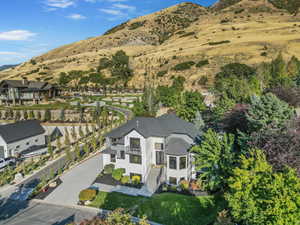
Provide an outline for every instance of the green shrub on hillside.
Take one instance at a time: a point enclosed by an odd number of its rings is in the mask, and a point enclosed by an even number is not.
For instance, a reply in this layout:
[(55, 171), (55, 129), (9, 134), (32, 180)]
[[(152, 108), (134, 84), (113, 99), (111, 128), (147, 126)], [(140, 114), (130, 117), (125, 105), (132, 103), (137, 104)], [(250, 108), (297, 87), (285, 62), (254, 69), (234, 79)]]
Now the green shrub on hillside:
[(159, 71), (157, 74), (158, 77), (162, 77), (168, 73), (168, 71), (166, 70), (162, 70), (164, 71)]
[(144, 26), (144, 25), (146, 21), (142, 21), (142, 23), (140, 20), (139, 22), (135, 22), (130, 25), (128, 29), (130, 30), (134, 30), (140, 27)]
[(225, 41), (214, 42), (210, 42), (207, 44), (212, 45), (217, 45), (229, 43), (231, 42), (228, 40), (223, 40)]
[(201, 67), (209, 64), (209, 62), (206, 58), (206, 60), (202, 60), (197, 63), (196, 66), (196, 67), (200, 68)]
[(185, 62), (178, 64), (174, 67), (173, 66), (173, 70), (178, 71), (186, 70), (190, 69), (194, 64), (195, 66), (195, 62), (191, 61), (186, 61), (188, 62)]

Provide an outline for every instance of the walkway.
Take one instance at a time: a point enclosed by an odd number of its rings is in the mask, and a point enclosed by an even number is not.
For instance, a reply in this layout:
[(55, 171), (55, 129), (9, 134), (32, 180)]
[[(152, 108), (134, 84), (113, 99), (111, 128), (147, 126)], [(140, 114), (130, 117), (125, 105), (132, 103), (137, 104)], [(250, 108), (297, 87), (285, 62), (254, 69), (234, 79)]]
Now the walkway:
[(96, 178), (100, 171), (102, 167), (101, 162), (102, 164), (101, 155), (97, 154), (96, 156), (91, 158), (72, 169), (60, 177), (63, 183), (56, 188), (50, 195), (46, 197), (45, 201), (57, 204), (72, 205), (76, 205), (78, 201), (78, 197), (81, 190), (90, 187), (90, 186)]

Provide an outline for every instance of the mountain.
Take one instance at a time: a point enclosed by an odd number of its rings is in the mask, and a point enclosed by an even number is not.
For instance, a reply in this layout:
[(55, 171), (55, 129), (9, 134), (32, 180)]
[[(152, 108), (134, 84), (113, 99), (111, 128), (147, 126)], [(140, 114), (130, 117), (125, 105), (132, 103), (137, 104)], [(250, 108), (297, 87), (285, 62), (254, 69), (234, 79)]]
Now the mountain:
[(0, 66), (0, 71), (2, 71), (8, 69), (13, 68), (19, 65), (17, 64), (13, 64), (15, 65), (4, 65)]
[[(182, 3), (149, 15), (142, 16), (119, 25), (109, 30), (103, 35), (84, 40), (60, 47), (22, 64), (11, 70), (0, 72), (0, 78), (20, 79), (23, 75), (30, 79), (36, 79), (55, 82), (61, 72), (66, 72), (74, 70), (81, 70), (86, 71), (98, 68), (100, 59), (109, 58), (119, 50), (124, 50), (129, 57), (129, 65), (135, 74), (128, 84), (137, 87), (143, 87), (146, 80), (150, 79), (157, 84), (170, 84), (173, 77), (182, 76), (186, 79), (186, 88), (193, 89), (206, 88), (213, 80), (214, 74), (219, 71), (220, 67), (231, 62), (239, 62), (254, 65), (272, 60), (280, 51), (286, 58), (294, 55), (300, 58), (299, 38), (300, 26), (300, 16), (291, 13), (268, 0), (221, 0), (209, 9), (193, 3)], [(108, 70), (100, 71), (107, 77), (112, 76)], [(208, 79), (207, 86), (201, 81)]]

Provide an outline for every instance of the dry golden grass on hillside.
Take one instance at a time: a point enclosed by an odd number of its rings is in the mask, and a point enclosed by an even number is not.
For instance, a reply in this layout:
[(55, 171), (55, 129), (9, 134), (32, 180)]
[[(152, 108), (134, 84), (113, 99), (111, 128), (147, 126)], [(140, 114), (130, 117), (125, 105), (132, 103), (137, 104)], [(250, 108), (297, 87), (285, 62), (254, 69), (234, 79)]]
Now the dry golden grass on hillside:
[[(37, 65), (27, 62), (13, 69), (0, 72), (1, 79), (20, 79), (23, 75), (30, 79), (37, 79), (55, 81), (59, 73), (74, 70), (86, 70), (97, 67), (99, 61), (102, 57), (109, 56), (118, 50), (123, 49), (130, 57), (130, 65), (134, 71), (134, 76), (129, 85), (142, 88), (146, 80), (144, 75), (146, 64), (151, 69), (154, 82), (158, 84), (170, 84), (172, 76), (184, 76), (187, 80), (186, 87), (190, 89), (206, 88), (198, 85), (199, 80), (203, 75), (209, 78), (208, 85), (213, 81), (213, 77), (220, 67), (231, 62), (239, 62), (252, 65), (256, 65), (264, 61), (271, 61), (280, 51), (286, 57), (296, 56), (300, 58), (300, 16), (293, 16), (285, 11), (277, 9), (264, 0), (243, 0), (237, 4), (217, 12), (193, 5), (189, 5), (185, 8), (184, 4), (175, 6), (160, 12), (138, 18), (128, 22), (124, 28), (114, 33), (81, 41), (55, 49), (34, 59)], [(179, 13), (184, 19), (178, 19), (174, 23), (178, 22), (172, 29), (172, 35), (160, 45), (157, 36), (152, 30), (159, 28), (162, 32), (166, 29), (165, 24), (158, 24), (157, 17), (164, 21), (169, 19), (168, 15), (175, 15), (174, 12)], [(209, 59), (209, 64), (199, 68), (194, 66), (188, 70), (176, 72), (172, 69), (176, 64), (187, 61), (197, 61)], [(183, 5), (185, 11), (196, 10), (198, 18), (187, 18), (193, 20), (189, 26), (184, 27), (185, 17), (178, 10)], [(162, 77), (156, 77), (158, 71), (169, 71)], [(132, 30), (128, 29), (132, 24), (138, 28)]]

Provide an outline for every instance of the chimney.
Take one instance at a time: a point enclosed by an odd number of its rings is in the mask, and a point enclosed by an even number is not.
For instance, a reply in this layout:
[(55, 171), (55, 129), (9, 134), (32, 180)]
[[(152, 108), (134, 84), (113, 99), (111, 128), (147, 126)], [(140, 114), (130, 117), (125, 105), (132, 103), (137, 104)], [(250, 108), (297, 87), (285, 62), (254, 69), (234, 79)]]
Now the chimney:
[(136, 123), (136, 127), (139, 128), (139, 121), (137, 119)]
[(23, 77), (22, 79), (22, 83), (23, 85), (27, 85), (28, 83), (28, 82), (27, 78)]

